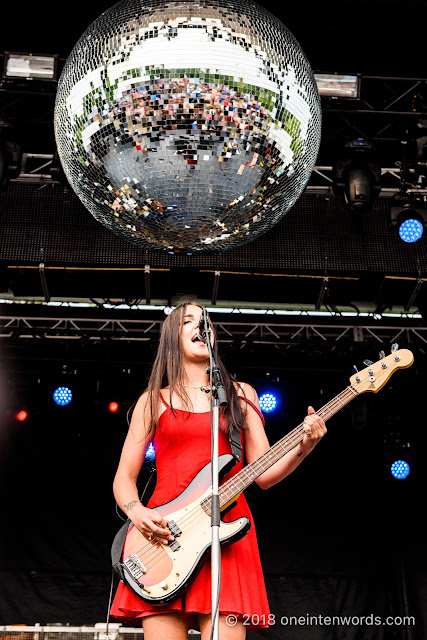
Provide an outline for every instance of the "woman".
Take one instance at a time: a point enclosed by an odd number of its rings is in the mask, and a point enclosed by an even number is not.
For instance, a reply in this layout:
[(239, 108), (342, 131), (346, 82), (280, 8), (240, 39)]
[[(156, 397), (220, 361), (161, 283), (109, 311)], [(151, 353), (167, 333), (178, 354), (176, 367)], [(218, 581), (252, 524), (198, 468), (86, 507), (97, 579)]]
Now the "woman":
[[(203, 308), (193, 303), (184, 303), (175, 308), (164, 322), (157, 355), (147, 389), (136, 404), (114, 482), (114, 493), (117, 504), (125, 511), (136, 528), (146, 537), (164, 544), (173, 538), (167, 526), (167, 521), (153, 506), (167, 503), (181, 493), (196, 474), (211, 459), (210, 394), (203, 389), (210, 384), (206, 369), (210, 361), (206, 343), (196, 339)], [(249, 517), (253, 525), (245, 537), (221, 549), (221, 586), (219, 610), (219, 637), (223, 640), (240, 640), (245, 638), (246, 629), (268, 627), (269, 611), (253, 521), (244, 496), (240, 495), (235, 506), (222, 518), (229, 522), (243, 515)], [(130, 622), (141, 617), (146, 640), (166, 637), (175, 640), (187, 640), (189, 628), (200, 629), (202, 640), (209, 640), (211, 621), (211, 582), (209, 561), (205, 561), (198, 576), (193, 580), (182, 597), (161, 606), (145, 603), (127, 586), (120, 582), (111, 610), (112, 617)], [(233, 381), (216, 354), (229, 404), (222, 413), (219, 440), (219, 455), (231, 452), (227, 431), (232, 427), (240, 432), (246, 462), (250, 463), (271, 447), (264, 432), (264, 424), (255, 390), (250, 386)], [(295, 469), (326, 432), (324, 421), (310, 407), (303, 424), (306, 436), (298, 445), (257, 478), (256, 483), (265, 490), (280, 481)], [(156, 451), (157, 486), (147, 506), (140, 504), (136, 483), (148, 446), (152, 440)], [(244, 462), (238, 462), (225, 479), (241, 470)], [(212, 330), (211, 340), (216, 355), (215, 337)]]

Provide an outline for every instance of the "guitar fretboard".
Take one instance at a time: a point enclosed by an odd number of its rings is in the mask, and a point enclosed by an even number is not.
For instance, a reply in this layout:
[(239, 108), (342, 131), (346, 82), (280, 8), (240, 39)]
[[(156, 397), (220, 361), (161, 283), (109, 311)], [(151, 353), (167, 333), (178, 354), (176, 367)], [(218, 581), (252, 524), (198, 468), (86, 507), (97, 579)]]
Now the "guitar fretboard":
[[(306, 434), (302, 423), (293, 430), (272, 446), (272, 447), (250, 464), (245, 467), (238, 473), (231, 478), (219, 488), (220, 509), (231, 503), (243, 491), (268, 469), (280, 459), (299, 444)], [(315, 413), (326, 421), (358, 395), (358, 393), (351, 385)], [(211, 497), (206, 497), (201, 504), (205, 512), (210, 514), (210, 507)]]

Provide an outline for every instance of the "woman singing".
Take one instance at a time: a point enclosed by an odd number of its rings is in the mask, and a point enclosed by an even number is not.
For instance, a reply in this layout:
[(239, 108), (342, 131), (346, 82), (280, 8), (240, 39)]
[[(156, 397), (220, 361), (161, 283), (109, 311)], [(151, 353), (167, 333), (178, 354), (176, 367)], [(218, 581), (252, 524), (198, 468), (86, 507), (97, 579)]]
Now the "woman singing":
[[(158, 350), (147, 388), (136, 404), (114, 482), (114, 494), (117, 504), (125, 511), (135, 527), (147, 538), (164, 544), (173, 539), (165, 518), (154, 508), (172, 500), (186, 488), (193, 478), (211, 459), (210, 393), (204, 390), (210, 385), (206, 369), (209, 364), (209, 353), (205, 342), (196, 339), (203, 308), (194, 303), (184, 303), (175, 308), (163, 324)], [(246, 515), (253, 524), (246, 536), (230, 545), (221, 547), (221, 586), (219, 604), (219, 636), (221, 640), (240, 640), (245, 638), (246, 629), (268, 627), (269, 612), (254, 523), (245, 498), (242, 493), (233, 508), (222, 517), (227, 522)], [(210, 563), (206, 559), (200, 571), (181, 597), (162, 605), (154, 605), (143, 601), (124, 582), (119, 584), (110, 613), (113, 618), (132, 623), (141, 617), (145, 640), (168, 638), (172, 640), (187, 640), (189, 628), (200, 629), (202, 640), (208, 640), (211, 628), (211, 586)], [(251, 463), (270, 447), (264, 431), (264, 422), (255, 390), (250, 385), (234, 382), (218, 358), (213, 329), (211, 339), (229, 403), (221, 413), (221, 427), (219, 435), (219, 454), (231, 453), (228, 430), (233, 429), (240, 434), (246, 463)], [(309, 407), (304, 423), (305, 436), (301, 442), (255, 480), (263, 490), (279, 482), (293, 471), (326, 433), (324, 421)], [(150, 442), (154, 444), (157, 470), (157, 485), (146, 507), (139, 500), (136, 483)], [(242, 460), (226, 475), (225, 480), (239, 472), (243, 466)]]

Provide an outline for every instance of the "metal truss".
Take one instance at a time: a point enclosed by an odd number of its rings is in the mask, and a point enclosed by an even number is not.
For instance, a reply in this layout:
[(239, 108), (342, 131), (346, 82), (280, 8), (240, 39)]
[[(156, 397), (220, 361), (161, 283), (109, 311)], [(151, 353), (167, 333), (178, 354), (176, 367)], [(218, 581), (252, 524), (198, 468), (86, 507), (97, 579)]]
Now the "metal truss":
[[(395, 342), (427, 348), (427, 327), (419, 320), (408, 317), (394, 318), (354, 317), (350, 318), (337, 316), (323, 317), (315, 317), (305, 313), (298, 316), (280, 316), (269, 313), (256, 319), (249, 318), (244, 314), (232, 313), (217, 319), (215, 314), (211, 314), (218, 341), (222, 343), (230, 343), (242, 349), (248, 345), (285, 346), (315, 344), (320, 347), (354, 344), (388, 345)], [(164, 318), (163, 314), (149, 318), (139, 312), (123, 314), (117, 312), (79, 315), (78, 311), (72, 316), (23, 313), (21, 308), (18, 313), (5, 314), (3, 309), (0, 316), (0, 337), (1, 341), (14, 340), (57, 340), (129, 342), (157, 342)]]
[[(328, 98), (322, 100), (323, 113), (326, 117), (329, 113), (334, 116), (334, 120), (327, 120), (328, 128), (327, 135), (362, 135), (377, 139), (389, 139), (402, 133), (402, 117), (407, 126), (408, 117), (415, 119), (425, 116), (424, 100), (427, 95), (427, 78), (358, 74), (360, 87), (358, 99), (346, 99)], [(364, 116), (374, 116), (369, 124)], [(385, 115), (388, 121), (384, 124), (382, 119)]]
[[(306, 194), (322, 195), (327, 196), (333, 194), (333, 166), (315, 166), (308, 185), (305, 190)], [(396, 193), (401, 192), (401, 188), (402, 178), (399, 167), (381, 168), (381, 180), (383, 185), (379, 194), (380, 198), (389, 198)], [(417, 175), (413, 168), (408, 172), (413, 179), (413, 184), (412, 194), (427, 195), (427, 189), (423, 176)]]

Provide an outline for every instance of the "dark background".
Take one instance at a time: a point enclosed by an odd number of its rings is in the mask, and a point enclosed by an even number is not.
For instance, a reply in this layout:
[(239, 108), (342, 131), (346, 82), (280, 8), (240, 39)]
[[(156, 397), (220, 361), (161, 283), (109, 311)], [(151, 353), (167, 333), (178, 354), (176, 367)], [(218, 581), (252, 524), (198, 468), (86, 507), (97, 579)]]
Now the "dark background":
[[(0, 624), (64, 623), (89, 625), (106, 619), (110, 583), (109, 546), (121, 522), (115, 512), (111, 485), (126, 430), (126, 411), (143, 389), (156, 346), (156, 338), (147, 343), (73, 340), (47, 340), (43, 334), (25, 339), (25, 327), (19, 326), (0, 341), (0, 461), (2, 518)], [(404, 330), (398, 344), (413, 350), (416, 362), (409, 370), (398, 372), (377, 396), (363, 395), (330, 421), (328, 435), (311, 456), (289, 479), (265, 493), (255, 486), (246, 491), (255, 517), (271, 607), (277, 617), (293, 615), (415, 615), (416, 625), (276, 627), (258, 637), (376, 639), (426, 637), (426, 563), (422, 521), (425, 484), (425, 343)], [(417, 277), (426, 275), (426, 238), (407, 246), (389, 233), (387, 198), (380, 198), (366, 215), (355, 218), (332, 193), (326, 198), (305, 194), (273, 231), (240, 249), (196, 259), (146, 252), (124, 242), (97, 224), (72, 193), (57, 184), (46, 189), (13, 183), (0, 196), (0, 291), (18, 300), (31, 295), (44, 299), (39, 275), (40, 249), (44, 248), (50, 296), (57, 298), (144, 300), (148, 292), (141, 270), (147, 260), (152, 265), (151, 298), (168, 303), (181, 293), (192, 292), (209, 301), (213, 293), (213, 270), (222, 268), (218, 300), (248, 303), (315, 305), (325, 271), (331, 278), (326, 299), (329, 309), (367, 306), (380, 312), (405, 307)], [(409, 78), (425, 78), (425, 1), (378, 1), (263, 4), (284, 22), (299, 41), (315, 71), (334, 71)], [(338, 351), (332, 340), (324, 343), (308, 338), (294, 346), (223, 344), (223, 355), (230, 370), (262, 391), (275, 386), (282, 398), (278, 412), (267, 417), (267, 433), (272, 443), (302, 420), (308, 403), (319, 407), (344, 388), (365, 357), (377, 361), (377, 350), (390, 344), (355, 344), (350, 340)], [(64, 61), (86, 27), (109, 5), (98, 2), (60, 6), (50, 0), (41, 4), (26, 2), (2, 8), (2, 50), (56, 54)], [(28, 95), (24, 102), (0, 91), (3, 117), (15, 116), (27, 152), (54, 153), (52, 120), (54, 96)], [(330, 164), (341, 135), (349, 133), (341, 116), (328, 114), (329, 105), (323, 103), (326, 126), (318, 163)], [(411, 453), (412, 471), (408, 479), (394, 482), (388, 471), (391, 459)], [(74, 400), (67, 408), (56, 407), (50, 397), (54, 388), (65, 381), (73, 387)], [(410, 116), (391, 122), (397, 138), (411, 125)], [(383, 144), (384, 163), (393, 166), (398, 156), (394, 148)], [(375, 126), (353, 113), (350, 130)], [(29, 409), (29, 420), (19, 425), (13, 416), (22, 407)], [(120, 402), (120, 411), (112, 416), (106, 408), (110, 399)], [(414, 304), (424, 315), (423, 287)], [(392, 275), (413, 280), (391, 280)], [(425, 328), (424, 316), (416, 323)]]

